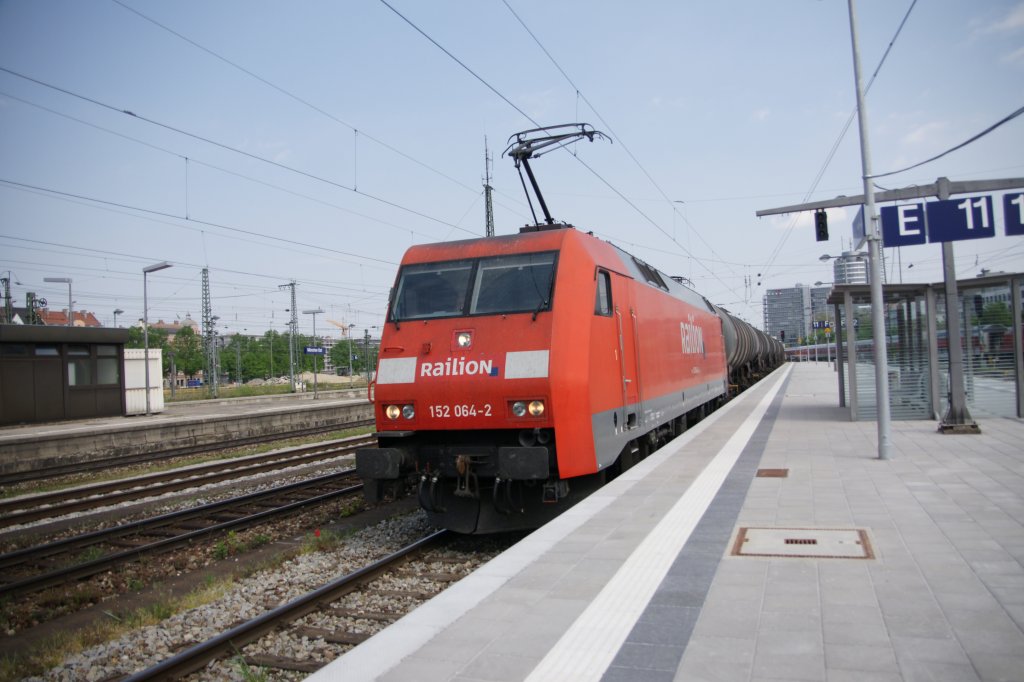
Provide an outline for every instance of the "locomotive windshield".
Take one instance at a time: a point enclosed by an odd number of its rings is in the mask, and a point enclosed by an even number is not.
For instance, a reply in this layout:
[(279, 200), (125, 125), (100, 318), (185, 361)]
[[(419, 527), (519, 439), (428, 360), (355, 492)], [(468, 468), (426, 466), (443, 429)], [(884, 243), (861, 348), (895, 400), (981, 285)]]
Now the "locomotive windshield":
[(556, 251), (481, 258), (477, 259), (407, 265), (401, 269), (395, 297), (391, 311), (391, 321), (397, 321), (473, 315), (483, 315), (542, 311), (550, 308), (556, 261)]

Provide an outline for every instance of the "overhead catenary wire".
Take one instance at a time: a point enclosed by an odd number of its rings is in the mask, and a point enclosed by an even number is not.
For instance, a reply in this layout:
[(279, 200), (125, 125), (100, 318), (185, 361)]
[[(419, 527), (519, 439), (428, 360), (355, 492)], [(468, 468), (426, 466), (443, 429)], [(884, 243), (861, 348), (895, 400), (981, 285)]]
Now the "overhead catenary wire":
[[(487, 88), (538, 128), (543, 126), (466, 64), (417, 25), (391, 5), (385, 0), (378, 0), (417, 32), (459, 65)], [(604, 178), (594, 169), (575, 154), (572, 155), (575, 159), (625, 202), (645, 220), (675, 243), (689, 254), (689, 250), (682, 246), (663, 228), (620, 191)], [(698, 257), (694, 259), (713, 276), (717, 278), (713, 270), (703, 263)], [(719, 279), (719, 282), (735, 295), (738, 295), (727, 283)]]
[[(530, 36), (574, 90), (578, 98), (583, 100), (598, 118), (612, 137), (616, 139), (633, 162), (661, 195), (664, 201), (668, 203), (674, 213), (678, 214), (719, 261), (725, 263), (689, 220), (686, 215), (679, 211), (675, 203), (663, 190), (654, 178), (640, 162), (626, 144), (585, 95), (513, 8), (509, 5), (508, 0), (501, 0), (508, 10)], [(673, 236), (661, 230), (672, 241), (682, 247)], [(687, 254), (694, 257), (688, 250)]]
[(1003, 125), (1011, 121), (1024, 113), (1024, 105), (1010, 114), (963, 142), (935, 156), (915, 164), (896, 170), (883, 173), (876, 173), (870, 177), (877, 178), (893, 175), (917, 168), (937, 160), (974, 142), (989, 134)]
[(298, 103), (351, 130), (355, 133), (471, 192), (475, 193), (477, 189), (446, 174), (434, 167), (406, 153), (346, 121), (236, 62), (209, 48), (119, 0), (111, 1), (174, 36), (280, 93)]
[(359, 190), (344, 184), (261, 156), (176, 127), (136, 113), (127, 109), (121, 109), (112, 105), (1, 66), (0, 71), (109, 110), (126, 115), (147, 123), (252, 159), (358, 195), (439, 224), (472, 234), (476, 233), (449, 222), (421, 212), (398, 203), (370, 193)]
[[(131, 217), (140, 220), (162, 225), (166, 225), (179, 229), (203, 233), (204, 241), (206, 230), (197, 226), (164, 220), (150, 215), (140, 214), (134, 209), (127, 209), (121, 210), (112, 206), (95, 203), (88, 199), (80, 199), (58, 195), (42, 190), (36, 190), (25, 187), (7, 186), (0, 182), (0, 186), (11, 190), (24, 192), (37, 195), (51, 200), (68, 202), (88, 207), (93, 209)], [(286, 246), (276, 246), (277, 249), (292, 252), (305, 256), (320, 255), (320, 247), (313, 249), (303, 247), (302, 249)], [(263, 246), (267, 246), (266, 242), (231, 234), (215, 234), (220, 238)], [(355, 261), (339, 258), (339, 262), (355, 264)], [(187, 222), (197, 222), (193, 219)], [(389, 272), (393, 269), (388, 267)]]
[[(85, 252), (86, 256), (94, 258), (107, 258), (111, 257), (128, 262), (151, 263), (157, 259), (151, 256), (144, 256), (88, 247), (0, 234), (0, 239), (5, 239), (33, 244), (49, 246), (70, 250), (76, 253)], [(261, 273), (220, 267), (210, 267), (210, 272), (216, 272), (262, 278), (276, 281), (287, 278), (280, 274)], [(307, 279), (298, 279), (297, 281), (306, 284), (336, 288), (340, 290), (361, 291), (357, 286), (344, 286), (335, 282), (329, 282)], [(202, 264), (176, 261), (176, 265), (200, 269), (207, 266)], [(258, 285), (235, 283), (227, 283), (232, 286), (253, 288), (263, 290), (262, 286)], [(32, 247), (36, 250), (45, 251), (38, 247)], [(65, 253), (57, 251), (50, 251), (54, 253)], [(171, 274), (164, 277), (173, 277)]]
[(177, 219), (230, 231), (242, 233), (284, 243), (293, 244), (359, 259), (372, 261), (390, 265), (398, 265), (393, 261), (367, 256), (328, 247), (262, 233), (256, 231), (193, 218), (189, 218), (164, 211), (159, 211), (59, 190), (19, 182), (4, 178), (0, 178), (0, 182), (14, 187), (25, 188), (65, 197), (70, 197), (100, 204), (138, 211), (142, 213)]
[[(393, 223), (316, 197), (286, 188), (280, 185), (263, 180), (207, 162), (192, 157), (188, 157), (175, 151), (85, 120), (5, 92), (0, 90), (0, 95), (32, 107), (114, 136), (118, 137), (177, 158), (188, 163), (199, 165), (270, 188), (362, 218), (406, 232), (411, 232), (435, 240), (436, 236)], [(186, 217), (188, 212), (186, 204)]]
[[(837, 153), (841, 142), (844, 138), (856, 116), (857, 111), (856, 106), (850, 114), (828, 153), (822, 165), (804, 196), (803, 201), (808, 201)], [(917, 0), (912, 0), (908, 8), (866, 85), (863, 92), (866, 97), (887, 59), (898, 38), (901, 34), (912, 12), (917, 4)], [(761, 268), (763, 274), (766, 278), (768, 273), (792, 232), (797, 220), (797, 216), (794, 216), (769, 258)]]

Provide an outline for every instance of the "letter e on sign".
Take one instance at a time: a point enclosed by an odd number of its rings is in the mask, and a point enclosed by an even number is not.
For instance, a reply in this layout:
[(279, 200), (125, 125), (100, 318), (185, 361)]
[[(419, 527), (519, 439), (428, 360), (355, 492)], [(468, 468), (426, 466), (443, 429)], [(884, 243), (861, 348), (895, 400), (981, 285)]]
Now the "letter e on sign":
[(924, 204), (905, 204), (897, 206), (887, 206), (880, 208), (883, 242), (883, 246), (890, 247), (916, 245), (927, 243), (924, 220)]

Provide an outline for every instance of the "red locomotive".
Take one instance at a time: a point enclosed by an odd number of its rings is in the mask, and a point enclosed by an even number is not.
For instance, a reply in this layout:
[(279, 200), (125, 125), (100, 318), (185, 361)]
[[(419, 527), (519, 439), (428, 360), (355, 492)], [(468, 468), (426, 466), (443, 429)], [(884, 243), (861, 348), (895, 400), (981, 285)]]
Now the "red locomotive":
[(468, 534), (536, 527), (558, 514), (686, 428), (724, 400), (783, 361), (782, 344), (709, 303), (701, 295), (613, 245), (567, 226), (557, 226), (529, 226), (516, 235), (416, 246), (406, 252), (393, 289), (381, 343), (374, 398), (379, 448), (358, 451), (357, 468), (370, 501), (415, 482), (421, 505), (437, 525)]

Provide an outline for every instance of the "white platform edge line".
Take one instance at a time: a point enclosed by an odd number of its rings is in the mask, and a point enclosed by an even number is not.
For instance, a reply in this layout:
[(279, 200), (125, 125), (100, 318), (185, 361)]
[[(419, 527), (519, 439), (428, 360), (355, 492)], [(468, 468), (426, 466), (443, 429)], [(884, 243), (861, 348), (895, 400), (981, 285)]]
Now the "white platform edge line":
[(781, 386), (787, 372), (780, 376), (754, 409), (671, 509), (647, 536), (608, 583), (526, 679), (531, 682), (551, 680), (600, 680), (638, 620), (679, 553), (749, 441)]
[[(613, 481), (516, 544), (451, 587), (307, 678), (311, 682), (327, 682), (337, 680), (374, 680), (382, 676), (427, 644), (430, 640), (483, 601), (572, 532), (595, 516), (618, 497), (726, 415), (753, 397), (755, 389), (733, 400)], [(771, 395), (782, 383), (780, 378)]]

